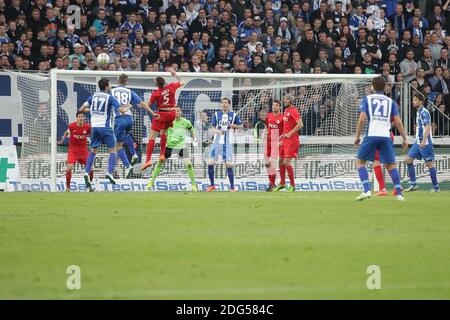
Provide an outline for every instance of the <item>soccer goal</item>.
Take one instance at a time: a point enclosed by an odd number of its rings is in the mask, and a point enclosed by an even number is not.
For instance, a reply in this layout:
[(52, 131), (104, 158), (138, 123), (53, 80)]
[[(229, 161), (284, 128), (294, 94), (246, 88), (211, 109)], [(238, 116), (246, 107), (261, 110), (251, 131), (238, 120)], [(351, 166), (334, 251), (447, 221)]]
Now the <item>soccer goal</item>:
[[(294, 164), (296, 178), (301, 190), (352, 190), (358, 187), (358, 178), (355, 168), (355, 150), (353, 143), (361, 98), (370, 92), (370, 83), (373, 76), (366, 75), (290, 74), (252, 74), (178, 73), (187, 84), (177, 91), (177, 102), (181, 109), (184, 117), (193, 123), (199, 143), (197, 147), (193, 147), (188, 133), (186, 139), (195, 172), (199, 190), (206, 188), (208, 184), (206, 163), (210, 148), (211, 137), (210, 122), (214, 112), (220, 110), (220, 101), (224, 96), (232, 100), (232, 109), (237, 113), (244, 124), (244, 129), (235, 131), (232, 136), (236, 185), (239, 190), (256, 191), (265, 189), (267, 182), (264, 151), (264, 119), (274, 99), (281, 100), (286, 93), (295, 96), (294, 104), (302, 115), (304, 126), (300, 133), (301, 146), (298, 157)], [(52, 70), (50, 76), (10, 73), (21, 93), (23, 120), (23, 133), (29, 140), (22, 145), (20, 156), (21, 183), (35, 184), (39, 190), (63, 191), (67, 154), (67, 144), (57, 145), (68, 125), (76, 120), (76, 112), (89, 96), (98, 90), (97, 81), (103, 77), (109, 78), (114, 88), (121, 72), (79, 71)], [(97, 191), (144, 191), (152, 169), (132, 175), (131, 179), (124, 179), (124, 169), (120, 161), (116, 166), (117, 185), (111, 185), (104, 179), (108, 156), (106, 148), (101, 147), (94, 165), (94, 184)], [(190, 185), (182, 159), (175, 155), (167, 160), (153, 189), (161, 191), (190, 191)], [(135, 121), (131, 134), (137, 150), (140, 162), (145, 161), (147, 144), (151, 122), (150, 116), (142, 109), (132, 108)], [(129, 79), (128, 87), (134, 90), (146, 103), (155, 87), (153, 80), (158, 76), (163, 76), (168, 83), (175, 80), (167, 73), (127, 72)], [(83, 168), (77, 164), (74, 170), (72, 186), (73, 191), (84, 191)], [(220, 160), (216, 168), (216, 183), (220, 189), (227, 190), (226, 167)], [(153, 156), (155, 160), (159, 153), (158, 139)]]

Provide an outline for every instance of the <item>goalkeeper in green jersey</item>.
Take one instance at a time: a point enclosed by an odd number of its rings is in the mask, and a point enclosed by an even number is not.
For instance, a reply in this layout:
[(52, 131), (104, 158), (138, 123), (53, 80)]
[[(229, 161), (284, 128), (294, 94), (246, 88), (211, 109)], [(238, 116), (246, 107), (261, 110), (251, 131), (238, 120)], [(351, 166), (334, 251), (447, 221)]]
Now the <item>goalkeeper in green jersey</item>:
[[(173, 153), (178, 154), (180, 158), (184, 160), (184, 163), (187, 169), (187, 172), (190, 178), (192, 187), (192, 191), (197, 191), (197, 187), (195, 181), (195, 175), (193, 166), (190, 157), (190, 153), (185, 141), (186, 131), (189, 131), (193, 140), (192, 144), (195, 147), (199, 144), (195, 138), (195, 131), (190, 121), (182, 117), (181, 109), (178, 107), (175, 109), (176, 113), (176, 117), (173, 123), (173, 126), (168, 129), (167, 146), (165, 152), (165, 159), (169, 159)], [(153, 171), (152, 176), (146, 188), (150, 190), (154, 185), (155, 180), (159, 174), (164, 165), (165, 160), (160, 160)]]

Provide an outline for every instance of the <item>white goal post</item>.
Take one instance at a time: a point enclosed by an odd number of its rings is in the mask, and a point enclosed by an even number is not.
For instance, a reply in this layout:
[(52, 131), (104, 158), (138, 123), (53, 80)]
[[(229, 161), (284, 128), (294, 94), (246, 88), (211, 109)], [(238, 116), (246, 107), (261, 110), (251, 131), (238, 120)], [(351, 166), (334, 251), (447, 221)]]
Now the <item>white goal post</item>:
[[(320, 145), (352, 145), (352, 136), (357, 118), (357, 110), (362, 96), (370, 90), (370, 80), (376, 75), (334, 74), (259, 74), (215, 73), (179, 73), (179, 76), (187, 82), (186, 86), (178, 91), (179, 100), (190, 95), (185, 92), (190, 92), (200, 98), (207, 94), (216, 104), (217, 100), (211, 93), (218, 94), (232, 98), (233, 108), (245, 121), (254, 123), (258, 116), (258, 108), (269, 108), (268, 102), (275, 98), (280, 99), (286, 93), (292, 93), (299, 101), (299, 107), (304, 118), (311, 108), (322, 109), (324, 104), (330, 103), (324, 107), (333, 109), (327, 111), (327, 120), (319, 124), (317, 119), (304, 119), (306, 126), (315, 121), (313, 132), (302, 132), (301, 143), (311, 145), (318, 145), (317, 149), (320, 153)], [(96, 86), (97, 81), (103, 77), (110, 78), (114, 86), (118, 76), (124, 73), (120, 71), (77, 71), (52, 69), (50, 75), (51, 129), (51, 161), (50, 165), (51, 191), (57, 191), (57, 187), (58, 121), (58, 108), (61, 103), (58, 99), (58, 82), (63, 81), (85, 83)], [(169, 73), (133, 72), (125, 72), (130, 80), (130, 88), (143, 88), (150, 94), (154, 88), (153, 79), (158, 76), (164, 77), (168, 82), (173, 81)], [(206, 108), (205, 101), (189, 101), (194, 117), (193, 122), (197, 120), (197, 111)], [(252, 144), (256, 143), (249, 133), (245, 142)], [(314, 110), (315, 114), (320, 115), (321, 110)], [(202, 83), (208, 84), (209, 87), (202, 87)], [(204, 104), (200, 108), (195, 104)], [(181, 98), (180, 91), (185, 93)], [(255, 131), (249, 127), (247, 131)], [(269, 97), (264, 97), (268, 93)], [(147, 100), (148, 96), (143, 98)]]

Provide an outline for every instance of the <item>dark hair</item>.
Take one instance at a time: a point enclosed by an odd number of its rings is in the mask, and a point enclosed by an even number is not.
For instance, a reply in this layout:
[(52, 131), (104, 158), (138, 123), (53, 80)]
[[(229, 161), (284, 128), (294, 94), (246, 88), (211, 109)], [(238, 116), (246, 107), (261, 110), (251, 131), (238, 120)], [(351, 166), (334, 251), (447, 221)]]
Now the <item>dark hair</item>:
[(221, 102), (225, 100), (227, 100), (230, 105), (231, 105), (231, 100), (229, 98), (225, 97), (221, 99)]
[(276, 99), (272, 101), (274, 102), (272, 103), (276, 103), (281, 106), (282, 106), (282, 104), (280, 100)]
[(80, 111), (77, 111), (76, 113), (76, 117), (79, 117), (77, 116), (81, 114), (84, 115), (84, 112)]
[(109, 79), (105, 78), (101, 78), (98, 82), (98, 86), (101, 91), (104, 91), (109, 84)]
[(412, 97), (415, 98), (421, 101), (422, 102), (426, 101), (425, 100), (424, 96), (421, 94), (416, 94)]
[(372, 80), (372, 85), (375, 91), (378, 92), (384, 92), (386, 84), (386, 81), (384, 77), (380, 76), (378, 76)]
[(118, 79), (118, 83), (121, 84), (125, 84), (128, 80), (128, 76), (125, 74), (121, 74)]
[(155, 80), (158, 87), (159, 88), (163, 88), (165, 84), (165, 82), (164, 78), (160, 77), (157, 77)]

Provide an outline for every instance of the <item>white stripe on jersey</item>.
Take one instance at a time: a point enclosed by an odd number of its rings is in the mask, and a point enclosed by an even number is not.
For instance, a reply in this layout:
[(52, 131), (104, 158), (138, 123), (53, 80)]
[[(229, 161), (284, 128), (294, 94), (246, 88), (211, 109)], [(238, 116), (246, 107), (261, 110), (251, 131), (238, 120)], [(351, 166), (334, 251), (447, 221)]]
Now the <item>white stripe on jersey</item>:
[(368, 126), (367, 136), (386, 137), (390, 137), (391, 122), (392, 104), (393, 103), (392, 99), (384, 95), (380, 94), (374, 94), (367, 96), (367, 98), (369, 123)]
[[(126, 105), (131, 103), (132, 96), (131, 91), (131, 90), (125, 87), (116, 87), (111, 90), (111, 95), (115, 97), (119, 102), (122, 105)], [(128, 115), (132, 116), (131, 108), (124, 113), (124, 115)]]
[(110, 94), (102, 92), (99, 92), (92, 95), (92, 99), (90, 107), (91, 121), (91, 126), (99, 128), (108, 127), (112, 127), (112, 114), (111, 116), (112, 111), (109, 105), (110, 101), (109, 102)]

